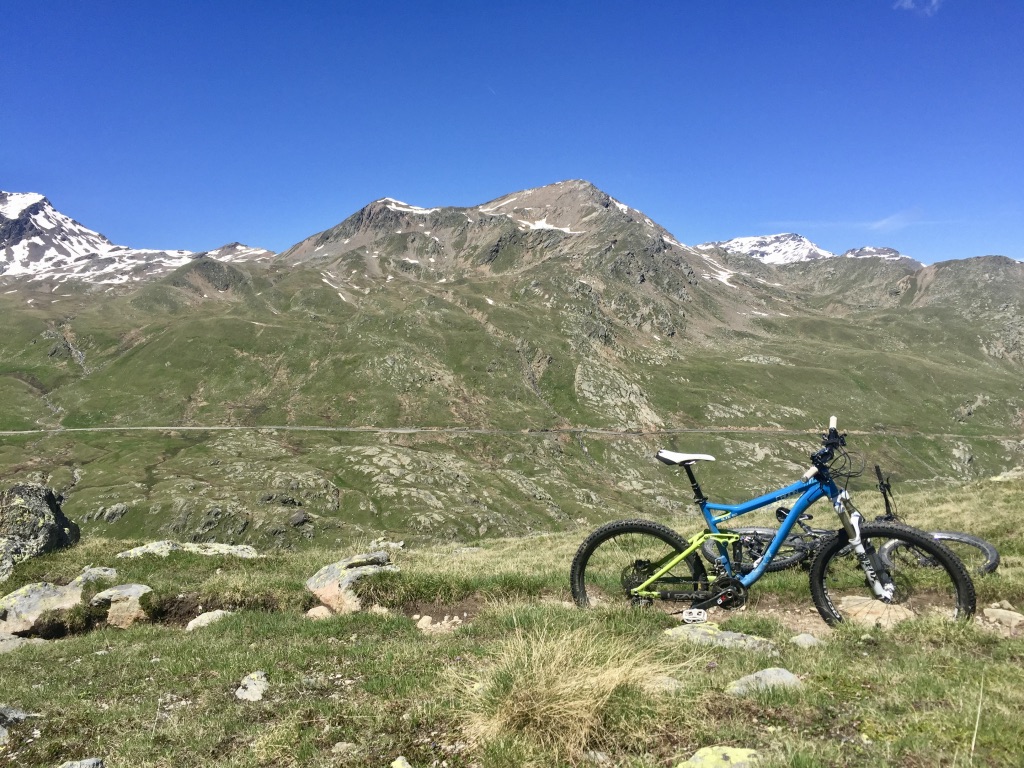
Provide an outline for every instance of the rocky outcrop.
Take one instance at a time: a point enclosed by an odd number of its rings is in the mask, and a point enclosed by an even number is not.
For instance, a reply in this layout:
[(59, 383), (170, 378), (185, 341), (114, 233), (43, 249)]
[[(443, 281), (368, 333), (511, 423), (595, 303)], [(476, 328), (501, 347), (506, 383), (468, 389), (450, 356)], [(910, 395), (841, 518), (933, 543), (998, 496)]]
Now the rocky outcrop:
[(390, 556), (385, 550), (372, 553), (357, 555), (324, 567), (306, 582), (306, 587), (326, 606), (336, 613), (345, 614), (361, 610), (361, 601), (352, 588), (356, 581), (366, 576), (383, 571), (394, 571), (398, 568), (390, 563)]
[(6, 581), (17, 563), (42, 554), (72, 545), (78, 541), (80, 534), (78, 526), (65, 516), (53, 491), (45, 486), (24, 484), (14, 486), (0, 494), (0, 582)]
[(83, 590), (86, 584), (97, 581), (116, 579), (116, 571), (108, 568), (87, 568), (82, 573), (66, 586), (56, 585), (45, 582), (28, 584), (0, 599), (0, 634), (21, 635), (32, 635), (38, 631), (40, 619), (46, 614), (56, 611), (69, 611), (81, 603)]
[(91, 607), (106, 608), (106, 621), (110, 625), (122, 628), (126, 628), (140, 621), (148, 621), (148, 617), (140, 602), (141, 598), (152, 591), (149, 586), (138, 584), (127, 584), (118, 586), (101, 592), (94, 596), (90, 602)]
[(247, 559), (251, 559), (261, 557), (253, 547), (246, 545), (232, 545), (216, 543), (181, 543), (168, 540), (151, 543), (117, 554), (117, 558), (135, 558), (150, 555), (166, 557), (172, 552), (181, 551), (209, 556), (220, 555), (229, 555)]

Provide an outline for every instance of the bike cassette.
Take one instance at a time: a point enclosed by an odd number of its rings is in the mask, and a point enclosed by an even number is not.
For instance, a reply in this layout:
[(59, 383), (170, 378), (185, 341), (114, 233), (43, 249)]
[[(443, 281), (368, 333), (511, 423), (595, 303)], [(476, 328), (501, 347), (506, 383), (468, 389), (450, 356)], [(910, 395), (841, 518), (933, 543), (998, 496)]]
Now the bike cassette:
[(705, 609), (715, 607), (720, 607), (724, 609), (732, 609), (740, 607), (745, 604), (747, 596), (747, 590), (739, 580), (732, 578), (719, 578), (712, 586), (712, 594), (707, 598), (693, 603), (692, 609)]

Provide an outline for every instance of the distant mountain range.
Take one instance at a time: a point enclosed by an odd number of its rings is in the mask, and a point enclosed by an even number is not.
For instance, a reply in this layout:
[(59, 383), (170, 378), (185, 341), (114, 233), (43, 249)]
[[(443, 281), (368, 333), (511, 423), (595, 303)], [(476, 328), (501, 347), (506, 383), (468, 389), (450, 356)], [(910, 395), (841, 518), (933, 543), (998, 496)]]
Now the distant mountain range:
[[(779, 265), (830, 258), (835, 258), (837, 255), (823, 249), (800, 235), (788, 233), (756, 237), (742, 237), (726, 241), (707, 243), (694, 246), (699, 250), (712, 250), (719, 249), (732, 254), (749, 256), (768, 264)], [(919, 267), (923, 265), (891, 248), (866, 246), (844, 252), (841, 257), (854, 258), (879, 258), (889, 260), (908, 260)]]
[(0, 442), (0, 477), (48, 482), (65, 492), (71, 518), (120, 538), (177, 538), (289, 545), (352, 534), (371, 540), (382, 530), (452, 538), (517, 533), (625, 516), (681, 514), (690, 508), (686, 484), (652, 460), (657, 448), (709, 453), (720, 459), (704, 471), (710, 492), (737, 499), (801, 476), (820, 427), (835, 413), (865, 462), (879, 463), (898, 480), (941, 482), (990, 476), (1024, 464), (1024, 264), (996, 255), (922, 265), (889, 249), (860, 248), (836, 257), (794, 234), (686, 246), (650, 218), (585, 181), (574, 180), (512, 193), (475, 206), (422, 208), (384, 197), (278, 254), (235, 244), (203, 253), (134, 250), (118, 246), (53, 209), (41, 195), (3, 193), (0, 203), (0, 430), (14, 431)]
[[(184, 250), (134, 249), (114, 243), (59, 211), (42, 194), (0, 192), (0, 275), (61, 282), (71, 279), (97, 284), (117, 284), (145, 280), (164, 275), (201, 255), (225, 262), (270, 261), (275, 253), (235, 242), (200, 254)], [(590, 188), (596, 197), (633, 223), (654, 232), (670, 247), (685, 247), (668, 232), (640, 212), (605, 195), (586, 182), (574, 181), (513, 193), (472, 208), (420, 208), (388, 197), (370, 204), (360, 220), (374, 221), (375, 211), (390, 211), (419, 219), (408, 234), (414, 234), (426, 218), (443, 211), (442, 219), (454, 211), (462, 211), (468, 222), (494, 220), (512, 222), (519, 231), (551, 231), (569, 235), (586, 235), (587, 229), (573, 230), (573, 226), (587, 227), (587, 223), (574, 221), (571, 209), (560, 203), (576, 190)], [(703, 253), (721, 252), (751, 257), (771, 266), (836, 257), (800, 235), (787, 233), (700, 244), (692, 248)], [(306, 239), (286, 252), (290, 261), (306, 256), (323, 256), (322, 249), (335, 242), (332, 236), (322, 233)], [(892, 248), (867, 246), (845, 252), (843, 257), (901, 260), (922, 266)], [(428, 263), (435, 263), (445, 245), (436, 233), (431, 236), (439, 249)], [(328, 253), (338, 250), (336, 242)], [(313, 250), (306, 246), (315, 240)], [(448, 243), (449, 252), (454, 241)]]

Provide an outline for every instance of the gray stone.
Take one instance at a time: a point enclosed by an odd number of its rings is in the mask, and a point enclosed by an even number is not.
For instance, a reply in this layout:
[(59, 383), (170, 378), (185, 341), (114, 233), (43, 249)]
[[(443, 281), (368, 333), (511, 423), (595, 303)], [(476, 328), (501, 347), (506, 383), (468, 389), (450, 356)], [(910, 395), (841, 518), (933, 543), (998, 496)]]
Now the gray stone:
[(685, 689), (684, 683), (677, 679), (667, 675), (658, 675), (646, 683), (647, 687), (652, 691), (672, 693)]
[(0, 599), (0, 634), (24, 635), (32, 633), (38, 620), (45, 612), (70, 610), (80, 603), (82, 598), (82, 588), (78, 586), (59, 586), (43, 582), (26, 585)]
[(80, 761), (72, 761), (66, 762), (60, 765), (59, 768), (104, 768), (104, 760), (101, 758), (90, 758)]
[(79, 527), (65, 516), (52, 490), (40, 485), (23, 484), (14, 486), (0, 494), (0, 583), (8, 579), (16, 564), (45, 553), (73, 545), (80, 539)]
[(129, 510), (128, 506), (123, 503), (118, 503), (106, 508), (101, 507), (98, 511), (98, 517), (103, 519), (106, 523), (117, 523)]
[(873, 597), (848, 595), (839, 600), (839, 610), (849, 623), (874, 628), (889, 629), (904, 621), (914, 618), (914, 613), (901, 605), (894, 603), (886, 603)]
[(985, 608), (983, 612), (986, 618), (992, 621), (1008, 627), (1012, 630), (1017, 628), (1024, 620), (1024, 615), (1013, 611), (1000, 608)]
[(357, 580), (366, 576), (383, 571), (396, 571), (396, 567), (390, 564), (390, 557), (387, 552), (380, 551), (372, 553), (356, 555), (324, 567), (306, 582), (306, 587), (325, 605), (337, 613), (344, 614), (360, 611), (362, 607), (358, 597), (352, 588)]
[(732, 682), (726, 687), (725, 692), (730, 695), (741, 696), (761, 690), (772, 688), (798, 688), (803, 685), (802, 681), (794, 674), (782, 668), (768, 668), (744, 677)]
[(760, 756), (755, 750), (742, 748), (721, 746), (713, 746), (700, 749), (687, 761), (679, 764), (676, 768), (691, 768), (696, 765), (705, 768), (754, 768), (760, 763)]
[(102, 581), (116, 582), (118, 575), (115, 569), (107, 567), (98, 567), (86, 566), (81, 574), (71, 581), (69, 586), (82, 587), (87, 584)]
[(186, 627), (186, 631), (190, 632), (210, 625), (233, 613), (225, 610), (215, 610), (207, 612), (201, 614), (189, 622)]
[(775, 645), (769, 639), (723, 630), (715, 623), (708, 622), (699, 624), (685, 624), (664, 631), (666, 636), (675, 639), (683, 639), (700, 644), (732, 648), (741, 648), (754, 651), (769, 652), (776, 651)]
[(96, 607), (107, 607), (106, 621), (110, 625), (122, 628), (126, 628), (140, 621), (147, 621), (148, 617), (140, 602), (141, 597), (153, 591), (149, 586), (138, 584), (128, 584), (114, 587), (103, 591), (95, 595), (89, 604)]
[(4, 632), (0, 632), (0, 654), (12, 652), (23, 646), (31, 644), (45, 644), (46, 641), (38, 638), (25, 638)]
[(31, 717), (39, 717), (40, 715), (36, 713), (29, 713), (15, 707), (0, 705), (0, 725), (7, 725), (19, 723)]
[(399, 756), (390, 764), (390, 768), (412, 768), (411, 764), (408, 761), (404, 756)]
[(56, 585), (45, 582), (39, 582), (26, 585), (0, 599), (0, 637), (6, 634), (13, 635), (31, 634), (34, 630), (36, 623), (45, 611), (68, 611), (81, 603), (83, 587), (88, 584), (117, 577), (116, 570), (108, 568), (95, 568), (87, 566), (80, 575), (65, 586)]
[(17, 708), (0, 705), (0, 746), (7, 744), (9, 740), (9, 735), (5, 726), (19, 723), (30, 717), (38, 717), (41, 715), (26, 712)]
[(806, 649), (816, 646), (822, 643), (820, 639), (808, 633), (802, 633), (790, 639), (790, 643), (799, 647), (799, 648)]
[(246, 545), (232, 545), (216, 543), (181, 543), (169, 540), (162, 540), (145, 545), (117, 554), (117, 558), (135, 558), (147, 555), (168, 556), (171, 552), (180, 551), (210, 556), (221, 555), (228, 555), (248, 559), (260, 558), (259, 554), (253, 547)]
[(239, 687), (235, 693), (236, 698), (245, 701), (255, 702), (261, 700), (269, 685), (265, 672), (259, 670), (250, 674), (243, 678)]

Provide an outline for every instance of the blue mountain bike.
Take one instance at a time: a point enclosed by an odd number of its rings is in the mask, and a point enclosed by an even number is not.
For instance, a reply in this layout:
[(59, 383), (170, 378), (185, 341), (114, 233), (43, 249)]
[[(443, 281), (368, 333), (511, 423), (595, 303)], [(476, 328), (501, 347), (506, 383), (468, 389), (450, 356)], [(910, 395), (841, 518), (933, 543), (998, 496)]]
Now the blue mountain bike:
[[(734, 609), (746, 603), (749, 588), (762, 577), (786, 543), (796, 523), (812, 504), (828, 498), (843, 526), (822, 543), (810, 568), (810, 595), (820, 615), (830, 626), (848, 620), (886, 628), (919, 616), (963, 620), (973, 615), (976, 605), (974, 585), (964, 565), (948, 548), (924, 532), (896, 522), (881, 521), (865, 522), (844, 486), (856, 473), (846, 447), (846, 433), (838, 433), (834, 416), (819, 448), (811, 457), (811, 466), (798, 482), (738, 505), (713, 503), (704, 495), (693, 470), (700, 461), (715, 461), (713, 456), (660, 450), (656, 457), (666, 465), (683, 467), (708, 528), (689, 540), (660, 523), (646, 520), (620, 520), (603, 525), (586, 538), (575, 555), (570, 572), (571, 591), (576, 604), (583, 607), (625, 601), (634, 605), (650, 605), (658, 601), (689, 605), (681, 610), (684, 619), (700, 620), (708, 608)], [(720, 526), (750, 512), (794, 498), (774, 536), (757, 560), (745, 563), (739, 534)], [(718, 554), (708, 571), (698, 553), (707, 542), (713, 542)]]

